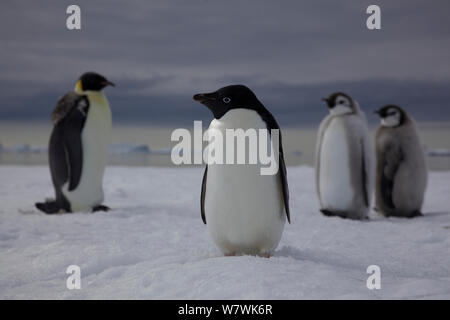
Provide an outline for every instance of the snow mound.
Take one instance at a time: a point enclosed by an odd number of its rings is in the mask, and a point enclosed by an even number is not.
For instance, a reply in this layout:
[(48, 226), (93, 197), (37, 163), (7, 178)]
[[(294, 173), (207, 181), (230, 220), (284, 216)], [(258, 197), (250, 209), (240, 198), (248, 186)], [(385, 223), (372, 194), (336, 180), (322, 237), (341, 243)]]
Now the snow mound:
[[(372, 213), (371, 221), (356, 221), (324, 217), (318, 211), (314, 182), (314, 170), (309, 167), (288, 167), (288, 173), (291, 199), (291, 224), (286, 226), (281, 242), (270, 259), (249, 256), (223, 257), (215, 247), (200, 216), (199, 199), (203, 168), (108, 167), (105, 176), (105, 204), (114, 209), (109, 212), (45, 215), (34, 210), (33, 203), (54, 195), (47, 167), (0, 166), (0, 298), (5, 299), (230, 299), (382, 299), (390, 298), (413, 299), (450, 299), (450, 172), (431, 172), (424, 210), (426, 216), (413, 219), (383, 218)], [(66, 268), (72, 264), (81, 267), (81, 290), (66, 289)], [(365, 286), (368, 276), (366, 272), (368, 265), (378, 265), (381, 269), (381, 290), (370, 290)]]

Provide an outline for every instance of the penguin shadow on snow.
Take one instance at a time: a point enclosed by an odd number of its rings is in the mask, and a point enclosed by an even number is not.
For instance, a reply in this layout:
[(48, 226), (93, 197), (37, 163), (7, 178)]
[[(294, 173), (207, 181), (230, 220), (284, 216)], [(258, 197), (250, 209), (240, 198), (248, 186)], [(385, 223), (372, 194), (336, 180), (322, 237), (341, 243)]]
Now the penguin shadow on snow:
[(296, 260), (302, 260), (306, 261), (307, 260), (305, 255), (304, 255), (302, 251), (294, 247), (288, 246), (283, 246), (283, 247), (275, 251), (272, 256), (275, 257), (283, 257), (292, 258)]
[(186, 209), (182, 207), (169, 207), (162, 205), (139, 205), (129, 206), (126, 205), (122, 206), (116, 206), (110, 211), (114, 211), (114, 217), (124, 218), (140, 216), (150, 216), (154, 215), (173, 216), (179, 216), (182, 215), (183, 217), (185, 212), (186, 214)]
[(421, 216), (418, 217), (420, 218), (431, 218), (441, 216), (450, 215), (450, 212), (446, 212), (442, 211), (443, 212), (433, 212), (423, 213), (423, 215)]
[(77, 214), (89, 215), (94, 214), (107, 214), (113, 212), (118, 210), (115, 208), (106, 207), (107, 209), (102, 210), (104, 209), (97, 210), (87, 209), (78, 211), (70, 212), (66, 212), (62, 210), (58, 212), (52, 214), (48, 214), (44, 212), (36, 207), (33, 208), (33, 205), (31, 205), (25, 208), (18, 208), (17, 211), (19, 214), (26, 215), (37, 215), (35, 214), (43, 215), (48, 216), (46, 215), (53, 216), (63, 216)]
[(373, 218), (373, 217), (370, 212), (367, 216), (366, 216), (360, 219), (349, 218), (347, 213), (343, 212), (335, 213), (337, 212), (332, 212), (325, 210), (319, 210), (319, 212), (323, 218), (329, 219), (330, 218), (335, 218), (339, 220), (345, 221), (360, 222), (370, 222)]
[[(425, 221), (444, 216), (450, 216), (450, 212), (440, 211), (442, 212), (425, 212), (420, 215), (412, 217), (385, 216), (375, 211), (372, 216), (372, 222), (385, 222), (387, 221), (393, 224), (398, 225), (410, 225), (404, 222), (409, 222), (414, 223), (418, 221)], [(450, 224), (446, 224), (442, 226), (443, 229), (450, 230)]]
[(28, 215), (36, 214), (40, 214), (41, 212), (42, 211), (26, 208), (27, 209), (23, 209), (19, 208), (18, 211), (19, 214)]
[[(427, 220), (429, 220), (437, 217), (446, 216), (450, 217), (450, 212), (446, 212), (442, 211), (443, 212), (433, 212), (423, 213), (423, 215), (415, 218), (417, 218)], [(443, 225), (442, 228), (450, 231), (450, 221), (449, 224)], [(407, 219), (410, 220), (412, 219)], [(414, 218), (413, 220), (415, 220)]]
[(443, 216), (450, 215), (450, 212), (443, 211), (429, 212), (423, 212), (422, 211), (420, 215), (411, 216), (407, 217), (395, 216), (386, 216), (382, 214), (378, 211), (374, 209), (373, 210), (371, 214), (371, 217), (373, 221), (383, 221), (387, 219), (402, 221), (415, 221), (418, 219), (423, 220), (421, 219), (425, 219)]

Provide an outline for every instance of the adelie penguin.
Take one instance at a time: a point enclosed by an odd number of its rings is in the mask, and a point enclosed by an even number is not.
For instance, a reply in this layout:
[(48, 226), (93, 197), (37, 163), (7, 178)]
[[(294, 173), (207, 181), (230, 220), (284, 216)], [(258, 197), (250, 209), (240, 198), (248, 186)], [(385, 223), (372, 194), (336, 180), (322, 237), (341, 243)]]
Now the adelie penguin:
[(51, 134), (49, 145), (49, 163), (52, 180), (55, 191), (55, 199), (35, 204), (38, 209), (48, 214), (89, 210), (96, 211), (107, 211), (109, 207), (102, 205), (104, 197), (102, 182), (110, 145), (112, 121), (109, 103), (102, 91), (105, 87), (115, 85), (104, 77), (94, 72), (87, 72), (82, 75), (76, 83), (75, 90), (68, 93), (59, 100), (51, 116), (54, 127)]
[(327, 216), (336, 216), (353, 219), (367, 219), (370, 208), (373, 188), (373, 149), (370, 141), (367, 121), (357, 102), (345, 93), (337, 92), (324, 99), (329, 110), (329, 114), (321, 123), (318, 134), (315, 163), (316, 185), (321, 212)]
[(422, 215), (421, 211), (427, 182), (427, 169), (425, 157), (416, 128), (415, 124), (411, 117), (401, 108), (395, 105), (387, 105), (376, 111), (375, 112), (381, 117), (381, 124), (376, 133), (376, 155), (377, 165), (376, 169), (375, 204), (375, 210), (386, 216), (409, 217), (413, 217)]
[[(201, 214), (203, 221), (207, 225), (209, 233), (218, 248), (226, 255), (248, 254), (269, 257), (280, 241), (286, 218), (290, 220), (289, 201), (289, 194), (286, 169), (284, 160), (281, 137), (281, 131), (279, 137), (278, 172), (273, 175), (261, 175), (260, 170), (262, 164), (208, 164), (205, 169), (201, 189)], [(269, 130), (267, 143), (270, 143), (270, 130), (280, 128), (272, 115), (257, 98), (250, 89), (242, 85), (231, 85), (211, 93), (199, 94), (194, 95), (193, 99), (203, 104), (212, 111), (214, 118), (211, 122), (209, 128), (219, 130), (225, 138), (225, 129), (257, 129)]]

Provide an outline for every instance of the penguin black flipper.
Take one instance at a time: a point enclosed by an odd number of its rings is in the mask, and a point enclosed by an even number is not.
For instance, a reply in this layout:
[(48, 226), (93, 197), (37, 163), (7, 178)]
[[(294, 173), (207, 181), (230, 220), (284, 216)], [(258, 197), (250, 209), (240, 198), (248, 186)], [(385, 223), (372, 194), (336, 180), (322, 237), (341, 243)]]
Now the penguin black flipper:
[(78, 185), (80, 181), (81, 177), (83, 162), (83, 153), (81, 137), (81, 132), (84, 126), (86, 118), (86, 111), (84, 113), (75, 107), (69, 115), (64, 126), (65, 140), (65, 146), (67, 159), (69, 170), (69, 183), (68, 190), (73, 191)]
[(361, 173), (364, 202), (367, 208), (368, 206), (369, 208), (369, 194), (367, 186), (368, 176), (368, 172), (369, 168), (367, 168), (367, 164), (365, 156), (364, 140), (361, 140), (361, 150), (362, 160), (361, 167), (362, 171)]
[(281, 144), (281, 133), (280, 135), (280, 147), (279, 166), (280, 174), (283, 192), (283, 196), (284, 200), (287, 219), (290, 224), (290, 218), (289, 197), (289, 190), (287, 180), (287, 174), (282, 147)]
[(69, 175), (69, 169), (67, 161), (64, 133), (64, 128), (62, 124), (57, 124), (53, 129), (50, 139), (49, 148), (49, 165), (56, 196), (55, 204), (51, 206), (47, 206), (49, 210), (42, 210), (47, 213), (55, 213), (60, 211), (61, 209), (67, 212), (70, 212), (70, 205), (63, 195), (62, 186), (67, 182)]
[(402, 160), (402, 153), (399, 147), (395, 145), (391, 145), (386, 148), (384, 156), (383, 170), (381, 178), (380, 189), (382, 197), (386, 205), (390, 209), (394, 210), (395, 208), (392, 196), (395, 176)]
[(395, 209), (395, 205), (393, 203), (392, 199), (393, 181), (388, 179), (384, 176), (383, 176), (381, 180), (380, 189), (383, 200), (385, 204), (389, 209), (393, 210)]
[(58, 101), (58, 103), (52, 114), (52, 119), (54, 126), (50, 139), (49, 150), (49, 162), (52, 179), (56, 195), (56, 206), (51, 206), (53, 212), (57, 206), (67, 212), (71, 212), (70, 204), (65, 197), (62, 191), (63, 186), (69, 182), (68, 190), (72, 191), (78, 186), (81, 176), (82, 171), (83, 155), (81, 137), (81, 132), (84, 126), (89, 106), (88, 100), (86, 96), (70, 92)]
[(81, 177), (83, 161), (83, 154), (81, 136), (81, 132), (84, 127), (89, 107), (89, 102), (86, 96), (78, 94), (74, 92), (70, 92), (59, 100), (57, 106), (52, 114), (52, 118), (55, 123), (54, 131), (51, 138), (55, 137), (55, 143), (50, 142), (50, 158), (55, 157), (50, 166), (55, 168), (55, 177), (60, 188), (67, 182), (69, 182), (68, 190), (72, 192), (78, 185)]
[(207, 174), (208, 166), (206, 165), (202, 181), (201, 196), (201, 216), (204, 224), (206, 224), (205, 205), (206, 186), (207, 178)]
[(287, 172), (284, 157), (282, 141), (282, 136), (280, 128), (277, 122), (271, 113), (263, 106), (263, 111), (259, 113), (262, 119), (266, 122), (269, 133), (272, 132), (269, 130), (275, 129), (279, 130), (279, 169), (283, 194), (284, 201), (286, 214), (288, 222), (290, 223), (290, 219), (289, 196), (289, 189), (287, 179)]

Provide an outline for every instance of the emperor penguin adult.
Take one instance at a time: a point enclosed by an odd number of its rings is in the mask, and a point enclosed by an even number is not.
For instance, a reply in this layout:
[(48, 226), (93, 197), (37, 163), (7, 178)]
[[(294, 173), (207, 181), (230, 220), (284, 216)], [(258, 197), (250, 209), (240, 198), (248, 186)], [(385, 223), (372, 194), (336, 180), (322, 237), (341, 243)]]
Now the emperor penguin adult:
[(405, 110), (398, 106), (394, 105), (386, 105), (375, 112), (381, 117), (381, 124), (376, 133), (376, 153), (377, 167), (376, 165), (375, 210), (386, 216), (406, 217), (410, 218), (422, 215), (421, 211), (428, 178), (426, 161), (424, 153), (416, 128), (414, 121)]
[(374, 158), (372, 145), (369, 136), (368, 125), (364, 114), (360, 109), (358, 103), (347, 94), (341, 92), (337, 92), (324, 99), (329, 110), (329, 115), (324, 118), (320, 125), (316, 148), (315, 167), (316, 185), (321, 212), (327, 216), (336, 216), (353, 219), (367, 219), (371, 203), (373, 187), (373, 168)]
[(55, 192), (55, 199), (35, 204), (38, 209), (48, 214), (89, 210), (96, 211), (106, 211), (110, 209), (103, 204), (104, 195), (102, 182), (110, 145), (112, 122), (111, 112), (108, 100), (102, 91), (106, 87), (115, 85), (103, 76), (93, 72), (86, 72), (76, 82), (75, 89), (62, 97), (58, 102), (51, 115), (53, 126), (49, 144), (49, 163), (52, 180)]
[[(245, 130), (246, 134), (253, 130), (266, 133), (265, 138), (260, 135), (258, 139), (266, 139), (257, 142), (260, 147), (265, 144), (267, 149), (271, 149), (278, 166), (275, 173), (266, 175), (261, 174), (262, 164), (259, 159), (256, 164), (231, 164), (208, 163), (204, 172), (201, 191), (201, 214), (203, 222), (207, 225), (209, 233), (219, 250), (227, 256), (245, 254), (269, 257), (280, 241), (284, 228), (286, 217), (290, 223), (289, 194), (286, 169), (283, 152), (280, 128), (274, 117), (264, 106), (250, 89), (243, 85), (230, 85), (211, 93), (195, 94), (193, 99), (203, 104), (212, 111), (214, 118), (211, 122), (208, 130), (217, 130), (225, 138), (230, 130)], [(246, 158), (250, 158), (252, 146), (250, 142), (246, 152)], [(227, 158), (228, 148), (224, 148), (222, 157)], [(273, 134), (272, 130), (276, 130), (277, 134)]]

